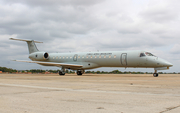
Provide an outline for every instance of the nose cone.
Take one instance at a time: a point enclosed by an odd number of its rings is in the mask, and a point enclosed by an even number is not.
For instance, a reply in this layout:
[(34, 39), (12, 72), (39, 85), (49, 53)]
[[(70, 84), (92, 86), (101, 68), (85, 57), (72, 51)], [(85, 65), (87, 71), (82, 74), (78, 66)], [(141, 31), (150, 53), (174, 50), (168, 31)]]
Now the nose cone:
[(173, 65), (173, 64), (163, 59), (159, 59), (161, 65), (167, 67), (172, 67)]
[(164, 65), (166, 65), (168, 67), (172, 67), (173, 65), (173, 64), (169, 62), (165, 62)]

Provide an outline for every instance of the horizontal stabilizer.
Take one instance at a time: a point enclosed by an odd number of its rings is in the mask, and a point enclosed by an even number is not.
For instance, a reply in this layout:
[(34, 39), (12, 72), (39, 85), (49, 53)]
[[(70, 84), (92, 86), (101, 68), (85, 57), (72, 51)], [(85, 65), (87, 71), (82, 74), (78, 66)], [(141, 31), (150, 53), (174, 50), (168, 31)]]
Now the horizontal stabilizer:
[(30, 61), (18, 60), (14, 60), (12, 61), (24, 62), (31, 63), (35, 63), (45, 66), (53, 66), (62, 67), (60, 66), (67, 67), (74, 67), (78, 68), (79, 67), (83, 67), (83, 65), (72, 64), (64, 63), (60, 63), (50, 62), (46, 62), (34, 61)]
[[(33, 40), (24, 39), (20, 39), (10, 38), (10, 40), (14, 40), (21, 41), (31, 42)], [(34, 41), (36, 43), (42, 43), (44, 42)]]

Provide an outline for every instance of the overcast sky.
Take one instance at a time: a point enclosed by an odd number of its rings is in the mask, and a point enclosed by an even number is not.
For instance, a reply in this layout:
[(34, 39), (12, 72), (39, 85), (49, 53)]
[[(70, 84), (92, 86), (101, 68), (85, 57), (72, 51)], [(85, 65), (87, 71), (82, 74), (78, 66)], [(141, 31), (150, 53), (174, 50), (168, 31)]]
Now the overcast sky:
[[(179, 68), (180, 60), (179, 55), (180, 57), (180, 13), (179, 0), (0, 0), (0, 66), (16, 69), (47, 69), (52, 67), (45, 67), (35, 64), (22, 63), (10, 61), (13, 59), (28, 60), (28, 51), (26, 43), (8, 40), (11, 37), (25, 39), (32, 39), (45, 42), (42, 44), (37, 44), (39, 50), (50, 52), (71, 52), (102, 51), (111, 51), (134, 50), (145, 50), (151, 52), (157, 56), (163, 58), (175, 65), (170, 70), (164, 72), (180, 72)], [(99, 70), (111, 70), (118, 69), (121, 71), (126, 71), (121, 68), (102, 68)], [(150, 71), (147, 69), (130, 69), (136, 71)]]

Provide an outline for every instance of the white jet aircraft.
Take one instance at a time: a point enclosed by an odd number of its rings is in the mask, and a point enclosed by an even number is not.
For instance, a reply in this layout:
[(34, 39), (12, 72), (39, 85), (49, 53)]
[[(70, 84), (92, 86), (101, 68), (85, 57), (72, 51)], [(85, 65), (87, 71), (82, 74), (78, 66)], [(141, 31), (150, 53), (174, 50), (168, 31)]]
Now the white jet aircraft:
[(95, 52), (90, 52), (70, 53), (49, 53), (41, 51), (38, 50), (35, 44), (36, 43), (42, 43), (42, 42), (31, 40), (27, 40), (21, 39), (9, 38), (12, 40), (23, 41), (27, 42), (28, 47), (29, 51), (29, 58), (33, 61), (15, 60), (15, 61), (32, 63), (36, 63), (45, 66), (56, 66), (61, 68), (61, 71), (59, 71), (59, 75), (65, 75), (65, 69), (77, 70), (77, 75), (82, 75), (86, 69), (92, 69), (102, 67), (121, 67), (130, 68), (128, 67), (135, 68), (154, 68), (155, 71), (153, 75), (154, 77), (158, 77), (157, 69), (158, 70), (163, 70), (170, 69), (168, 68), (174, 65), (170, 63), (156, 56), (155, 56), (149, 52), (139, 50), (137, 51), (115, 51)]

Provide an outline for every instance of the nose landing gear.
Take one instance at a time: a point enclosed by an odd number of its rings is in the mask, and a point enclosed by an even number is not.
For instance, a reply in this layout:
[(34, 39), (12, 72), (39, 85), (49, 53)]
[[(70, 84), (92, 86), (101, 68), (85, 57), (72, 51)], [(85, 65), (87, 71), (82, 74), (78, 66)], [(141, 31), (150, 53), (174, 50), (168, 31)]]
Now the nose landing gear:
[(155, 72), (153, 74), (154, 77), (158, 77), (158, 74), (156, 69)]
[(153, 73), (154, 78), (155, 77), (158, 77), (158, 73)]

